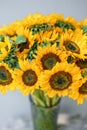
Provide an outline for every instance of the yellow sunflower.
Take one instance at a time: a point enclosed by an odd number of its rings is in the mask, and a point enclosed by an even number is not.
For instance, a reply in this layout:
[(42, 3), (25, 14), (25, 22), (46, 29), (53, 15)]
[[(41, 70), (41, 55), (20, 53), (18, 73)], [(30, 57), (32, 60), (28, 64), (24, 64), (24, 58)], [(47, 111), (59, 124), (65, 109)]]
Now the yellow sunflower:
[(29, 29), (25, 28), (23, 26), (21, 27), (20, 28), (16, 30), (16, 34), (19, 36), (23, 36), (26, 37), (27, 41), (27, 47), (29, 47), (29, 48), (33, 45), (36, 38), (37, 38), (37, 33), (36, 35), (32, 35), (32, 32), (29, 31)]
[(78, 104), (83, 104), (85, 98), (86, 100), (87, 98), (87, 76), (84, 78), (83, 78), (80, 80), (79, 81), (78, 87), (74, 88), (75, 89), (72, 88), (70, 93), (69, 96), (71, 98), (74, 100), (77, 100)]
[(76, 57), (81, 58), (82, 58), (82, 59), (86, 57), (85, 55), (87, 54), (87, 36), (85, 35), (83, 35), (83, 33), (80, 29), (76, 29), (74, 32), (69, 30), (70, 31), (67, 31), (61, 35), (60, 41), (60, 45), (62, 50), (66, 50), (67, 52), (68, 53)]
[(20, 60), (19, 59), (19, 64), (21, 69), (20, 70), (16, 69), (14, 70), (17, 77), (16, 80), (17, 85), (17, 89), (19, 89), (23, 94), (24, 95), (32, 94), (33, 93), (35, 89), (39, 87), (39, 82), (38, 77), (40, 74), (40, 72), (38, 68), (35, 63), (31, 63), (27, 60), (24, 61)]
[(65, 22), (69, 23), (75, 27), (76, 28), (74, 29), (79, 28), (79, 23), (80, 22), (76, 21), (77, 20), (73, 18), (75, 17), (68, 16), (67, 18), (66, 16)]
[(64, 61), (66, 60), (68, 56), (65, 51), (62, 51), (57, 48), (56, 43), (55, 44), (51, 46), (51, 45), (46, 46), (42, 48), (43, 47), (38, 47), (37, 53), (38, 54), (33, 57), (35, 57), (35, 61), (36, 63), (40, 68), (40, 70), (49, 70), (47, 69), (51, 70), (56, 64), (57, 62), (61, 63), (59, 62)]
[(62, 96), (68, 96), (69, 92), (69, 90), (70, 92), (72, 88), (77, 88), (78, 86), (78, 81), (81, 77), (81, 73), (79, 68), (73, 64), (69, 64), (66, 62), (62, 62), (64, 63), (57, 63), (56, 66), (55, 65), (51, 71), (49, 70), (45, 70), (45, 71), (41, 73), (39, 80), (40, 80), (40, 85), (41, 89), (45, 91), (48, 96), (51, 97), (55, 96), (56, 94), (61, 97)]
[(51, 24), (56, 24), (54, 23), (58, 20), (64, 20), (63, 15), (64, 14), (60, 14), (60, 15), (55, 13), (48, 15), (43, 15), (39, 13), (35, 13), (34, 15), (31, 14), (24, 18), (21, 22), (23, 27), (30, 27), (31, 25), (42, 24), (46, 23)]
[(7, 25), (3, 25), (2, 29), (1, 27), (0, 30), (0, 34), (3, 34), (12, 36), (16, 34), (16, 30), (19, 30), (17, 29), (21, 27), (21, 21), (16, 21), (14, 22), (8, 26)]
[(11, 40), (15, 42), (17, 37), (18, 36), (14, 35), (10, 37)]
[(87, 18), (83, 19), (82, 21), (78, 22), (80, 27), (85, 26), (87, 26)]
[(1, 50), (0, 56), (0, 60), (2, 60), (7, 56), (11, 49), (12, 45), (12, 44), (9, 39), (9, 38), (5, 36), (4, 38), (4, 42), (0, 42), (0, 52)]
[(57, 28), (54, 27), (50, 30), (48, 30), (44, 32), (45, 31), (43, 31), (36, 35), (36, 40), (40, 43), (45, 42), (43, 41), (51, 42), (56, 41), (54, 40), (58, 39), (58, 37), (62, 32), (63, 34), (62, 29), (55, 27)]
[(16, 84), (15, 80), (16, 78), (13, 70), (12, 70), (7, 66), (8, 65), (2, 62), (1, 64), (0, 62), (0, 92), (3, 94), (5, 94), (7, 91), (8, 90), (14, 91), (16, 88)]
[[(24, 29), (24, 27), (20, 27), (16, 32), (17, 36), (14, 36), (10, 38), (16, 42), (18, 37), (18, 39), (20, 39), (21, 43), (16, 45), (16, 48), (19, 48), (19, 51), (16, 52), (16, 55), (20, 58), (26, 57), (24, 56), (27, 55), (27, 54), (33, 45), (35, 41), (35, 39), (36, 39), (34, 34), (33, 36), (31, 32), (29, 32), (29, 29)], [(27, 41), (22, 43), (22, 40), (21, 39), (23, 36), (26, 40)], [(21, 38), (19, 38), (20, 36)]]
[(31, 14), (24, 18), (21, 22), (23, 27), (30, 27), (31, 25), (40, 24), (46, 23), (46, 16), (44, 15), (38, 14), (40, 13), (36, 13), (33, 15)]
[(24, 49), (23, 52), (19, 53), (21, 52), (16, 52), (16, 57), (17, 55), (18, 59), (25, 60), (27, 57), (29, 50), (28, 49)]
[(50, 24), (55, 24), (57, 20), (64, 21), (64, 15), (62, 14), (52, 13), (54, 14), (48, 14), (50, 15), (46, 16), (46, 20), (48, 20), (46, 22)]
[(86, 69), (87, 67), (87, 58), (83, 59), (79, 58), (77, 58), (76, 63), (77, 66), (81, 68), (79, 69)]

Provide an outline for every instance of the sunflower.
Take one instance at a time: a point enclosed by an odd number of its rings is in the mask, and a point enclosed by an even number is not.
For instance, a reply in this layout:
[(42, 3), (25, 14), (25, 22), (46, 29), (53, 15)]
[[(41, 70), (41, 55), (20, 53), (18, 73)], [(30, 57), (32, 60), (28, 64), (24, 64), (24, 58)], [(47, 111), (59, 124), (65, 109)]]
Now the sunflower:
[(77, 100), (78, 104), (83, 104), (85, 98), (86, 100), (87, 98), (87, 77), (80, 79), (79, 82), (78, 87), (75, 88), (71, 90), (70, 95), (69, 93), (69, 97), (73, 99), (73, 100)]
[(46, 23), (46, 16), (44, 15), (38, 14), (40, 13), (36, 13), (33, 15), (31, 14), (26, 17), (21, 21), (22, 25), (24, 28), (29, 27), (33, 25)]
[(14, 91), (16, 88), (16, 82), (15, 81), (16, 77), (13, 70), (12, 70), (7, 66), (8, 65), (2, 62), (1, 64), (0, 62), (0, 92), (4, 94), (8, 91), (6, 90), (9, 90)]
[(38, 54), (33, 57), (35, 57), (35, 61), (38, 66), (39, 66), (41, 70), (49, 70), (47, 69), (51, 70), (56, 64), (57, 62), (61, 63), (59, 62), (64, 61), (68, 58), (67, 57), (65, 50), (64, 52), (58, 49), (56, 45), (56, 42), (55, 44), (51, 46), (51, 45), (46, 46), (42, 48), (43, 47), (38, 47), (37, 53)]
[(72, 27), (76, 28), (74, 29), (79, 28), (79, 22), (74, 19), (74, 17), (68, 16), (67, 18), (66, 16), (65, 22), (69, 23), (70, 24), (74, 26)]
[(77, 88), (78, 86), (78, 81), (81, 77), (81, 73), (79, 67), (78, 67), (73, 64), (69, 64), (66, 62), (62, 62), (64, 63), (57, 63), (56, 66), (55, 65), (51, 71), (49, 70), (45, 70), (45, 71), (41, 73), (40, 77), (39, 81), (40, 79), (40, 85), (41, 89), (45, 91), (48, 96), (51, 97), (55, 96), (57, 94), (59, 96), (67, 96), (69, 94), (69, 90), (70, 92), (72, 88)]
[(58, 20), (64, 20), (63, 15), (64, 14), (57, 15), (59, 14), (54, 13), (46, 16), (47, 15), (43, 15), (39, 13), (35, 13), (34, 15), (31, 14), (24, 18), (21, 22), (23, 27), (29, 27), (33, 25), (44, 24), (44, 23), (53, 24)]
[(86, 26), (87, 26), (87, 18), (86, 18), (81, 21), (79, 23), (80, 28), (82, 28)]
[(37, 34), (36, 39), (39, 43), (41, 43), (45, 41), (48, 42), (52, 42), (56, 40), (56, 38), (57, 40), (59, 36), (62, 32), (63, 34), (62, 29), (54, 27), (50, 30), (48, 30), (44, 32), (39, 32), (41, 33)]
[[(17, 33), (17, 36), (15, 41), (17, 40), (18, 37), (22, 37), (22, 36), (25, 37), (26, 41), (25, 43), (22, 43), (17, 45), (17, 48), (20, 48), (20, 50), (17, 52), (17, 55), (22, 55), (23, 53), (25, 53), (25, 52), (29, 52), (32, 47), (35, 44), (36, 38), (37, 37), (37, 34), (36, 35), (32, 35), (32, 32), (29, 31), (29, 29), (26, 29), (27, 28), (21, 27), (21, 28), (19, 28), (16, 32)], [(22, 54), (21, 54), (22, 53)]]
[(14, 42), (15, 42), (17, 37), (14, 33), (14, 35), (9, 38)]
[(76, 61), (76, 65), (79, 67), (81, 68), (79, 69), (86, 69), (87, 67), (87, 58), (83, 59), (79, 59), (79, 57)]
[(86, 57), (85, 55), (87, 54), (87, 36), (85, 35), (83, 35), (83, 33), (80, 29), (76, 29), (74, 32), (69, 30), (70, 31), (67, 31), (63, 34), (61, 35), (60, 44), (62, 50), (66, 50), (67, 52), (68, 53), (76, 57), (81, 58), (82, 58), (82, 59)]
[(24, 58), (26, 54), (27, 57), (27, 54), (30, 50), (33, 45), (34, 45), (35, 41), (35, 35), (34, 37), (30, 31), (29, 33), (29, 29), (24, 29), (24, 27), (19, 28), (16, 32), (16, 36), (11, 37), (12, 40), (14, 40), (16, 47), (16, 48), (20, 49), (16, 52), (16, 55), (20, 58)]
[(4, 41), (2, 42), (0, 42), (0, 53), (1, 51), (0, 56), (0, 60), (3, 60), (9, 53), (11, 49), (12, 45), (12, 43), (11, 43), (9, 38), (5, 36), (4, 39)]
[(17, 29), (21, 27), (21, 21), (15, 21), (15, 22), (9, 25), (10, 26), (5, 25), (4, 24), (2, 28), (0, 28), (0, 34), (4, 34), (7, 35), (12, 36), (16, 34), (16, 30), (19, 30)]
[(47, 16), (46, 17), (47, 22), (53, 25), (54, 25), (57, 20), (64, 21), (64, 15), (63, 14), (59, 14), (53, 13)]
[(40, 74), (40, 72), (38, 68), (35, 63), (33, 63), (31, 64), (28, 60), (24, 60), (23, 62), (23, 60), (19, 60), (20, 70), (16, 69), (14, 70), (16, 75), (17, 75), (16, 81), (17, 85), (17, 89), (18, 89), (25, 95), (32, 94), (33, 93), (35, 89), (39, 87), (39, 82), (38, 77)]
[(25, 60), (27, 57), (29, 50), (28, 49), (24, 49), (23, 52), (19, 53), (21, 52), (16, 52), (16, 57), (17, 55), (18, 59)]

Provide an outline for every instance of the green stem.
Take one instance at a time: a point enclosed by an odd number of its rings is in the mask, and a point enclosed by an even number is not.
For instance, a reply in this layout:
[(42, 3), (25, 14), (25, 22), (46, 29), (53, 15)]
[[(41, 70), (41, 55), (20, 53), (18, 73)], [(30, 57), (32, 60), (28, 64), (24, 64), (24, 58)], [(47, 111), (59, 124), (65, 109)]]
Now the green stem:
[(35, 104), (41, 106), (45, 107), (45, 105), (43, 101), (37, 96), (36, 95), (32, 95), (33, 100)]
[(44, 93), (45, 92), (39, 89), (36, 89), (32, 95), (33, 102), (37, 105), (39, 106), (46, 107), (51, 107), (55, 105), (58, 101), (60, 97), (57, 95), (56, 95), (52, 98), (49, 97)]
[(46, 104), (49, 108), (50, 104), (51, 106), (50, 102), (50, 98), (47, 96), (45, 96)]
[(55, 95), (52, 99), (52, 106), (56, 104), (60, 98), (59, 96)]

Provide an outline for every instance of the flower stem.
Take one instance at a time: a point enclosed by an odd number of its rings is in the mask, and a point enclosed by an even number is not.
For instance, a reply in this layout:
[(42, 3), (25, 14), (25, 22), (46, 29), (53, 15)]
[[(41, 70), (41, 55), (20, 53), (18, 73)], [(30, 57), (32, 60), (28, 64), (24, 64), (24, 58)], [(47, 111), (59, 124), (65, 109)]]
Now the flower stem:
[(43, 101), (35, 95), (32, 95), (33, 101), (36, 105), (42, 106), (45, 107), (45, 105)]
[(51, 107), (55, 105), (58, 101), (60, 98), (58, 95), (55, 95), (55, 96), (51, 98), (46, 95), (42, 90), (38, 89), (37, 90), (36, 89), (32, 95), (32, 98), (34, 103), (39, 106), (46, 107)]

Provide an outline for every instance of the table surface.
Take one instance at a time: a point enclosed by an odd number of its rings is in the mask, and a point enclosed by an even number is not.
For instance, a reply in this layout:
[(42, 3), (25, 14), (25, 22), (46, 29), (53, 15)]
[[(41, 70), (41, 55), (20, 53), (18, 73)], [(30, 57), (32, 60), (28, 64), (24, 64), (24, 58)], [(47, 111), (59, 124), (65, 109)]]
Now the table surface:
[[(82, 114), (78, 115), (74, 114), (76, 115), (71, 115), (64, 113), (60, 113), (58, 118), (58, 122), (59, 126), (58, 130), (87, 130), (87, 115), (80, 115)], [(33, 127), (32, 123), (31, 118), (26, 116), (20, 116), (15, 118), (14, 118), (10, 121), (8, 122), (6, 126), (1, 129), (3, 130), (33, 130), (32, 125)]]
[[(61, 106), (60, 113), (59, 113), (57, 122), (59, 127), (58, 126), (58, 130), (87, 130), (87, 115), (86, 111), (87, 107), (87, 103), (83, 104), (85, 105), (80, 106), (76, 105), (77, 104), (73, 102), (70, 100), (67, 104), (66, 101), (68, 99), (66, 99), (61, 102)], [(8, 121), (6, 125), (7, 126), (5, 126), (0, 130), (33, 130), (32, 123), (31, 115), (30, 113), (28, 117), (28, 113), (26, 117), (26, 115), (20, 115), (10, 118), (12, 119)]]

